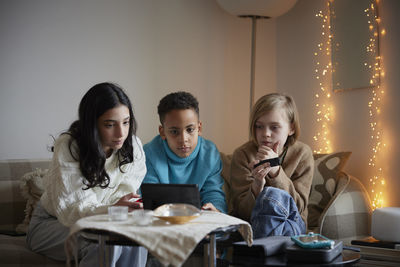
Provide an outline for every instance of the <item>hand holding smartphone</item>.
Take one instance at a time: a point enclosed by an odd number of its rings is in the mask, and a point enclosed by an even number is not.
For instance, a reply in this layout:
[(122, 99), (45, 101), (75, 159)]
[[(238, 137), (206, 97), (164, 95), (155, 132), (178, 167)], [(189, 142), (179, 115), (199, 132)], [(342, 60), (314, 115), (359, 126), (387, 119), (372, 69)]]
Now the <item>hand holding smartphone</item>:
[(129, 201), (133, 202), (137, 202), (142, 203), (143, 202), (142, 198), (133, 198)]
[(271, 163), (270, 164), (270, 167), (272, 167), (280, 165), (279, 158), (280, 157), (274, 157), (276, 158), (271, 158), (262, 160), (258, 163), (254, 165), (254, 169), (255, 168), (267, 162)]
[(132, 207), (135, 209), (136, 209), (140, 208), (139, 209), (143, 208), (143, 202), (142, 198), (132, 198), (128, 201), (133, 203)]

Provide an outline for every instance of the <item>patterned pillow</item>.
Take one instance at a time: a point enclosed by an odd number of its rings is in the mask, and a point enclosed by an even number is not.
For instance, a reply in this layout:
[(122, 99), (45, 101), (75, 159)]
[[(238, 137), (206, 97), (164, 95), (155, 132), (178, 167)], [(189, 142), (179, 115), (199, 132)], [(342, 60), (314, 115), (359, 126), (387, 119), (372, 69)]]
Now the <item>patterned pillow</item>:
[(38, 168), (31, 172), (26, 173), (21, 179), (20, 183), (21, 193), (23, 197), (27, 199), (25, 211), (25, 217), (23, 222), (16, 227), (16, 231), (19, 232), (26, 233), (34, 210), (38, 201), (39, 201), (41, 196), (43, 192), (42, 179), (48, 171), (47, 169), (43, 170)]
[(329, 154), (314, 154), (314, 158), (315, 162), (314, 167), (314, 175), (309, 199), (308, 210), (308, 227), (310, 228), (318, 226), (318, 220), (321, 214), (330, 200), (334, 194), (336, 189), (337, 179), (339, 177), (339, 173), (343, 168), (350, 156), (352, 152), (337, 152)]

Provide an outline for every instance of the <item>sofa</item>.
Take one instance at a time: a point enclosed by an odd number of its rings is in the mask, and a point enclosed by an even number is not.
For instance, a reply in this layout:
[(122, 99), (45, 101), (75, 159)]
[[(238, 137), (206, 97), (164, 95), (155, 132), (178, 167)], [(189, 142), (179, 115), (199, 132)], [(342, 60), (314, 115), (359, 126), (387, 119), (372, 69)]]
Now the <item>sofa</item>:
[[(350, 156), (351, 152), (339, 152), (337, 153), (313, 155), (315, 160), (313, 183), (310, 194), (309, 203), (308, 231), (322, 234), (332, 239), (341, 240), (348, 244), (350, 240), (370, 235), (370, 225), (372, 209), (367, 192), (359, 180), (343, 171), (343, 167)], [(25, 240), (25, 234), (33, 209), (41, 194), (40, 183), (45, 171), (49, 164), (50, 160), (8, 160), (0, 162), (0, 209), (3, 213), (0, 217), (0, 266), (65, 266), (65, 262), (58, 262), (33, 252), (26, 247)], [(230, 183), (229, 174), (231, 155), (220, 154), (223, 162), (223, 168), (222, 175), (225, 181), (224, 188), (226, 195), (228, 207), (230, 202)]]
[[(10, 160), (0, 161), (0, 209), (3, 213), (0, 217), (0, 266), (8, 267), (23, 266), (49, 266), (54, 267), (61, 266), (65, 266), (65, 262), (58, 262), (33, 252), (26, 247), (25, 238), (26, 231), (34, 205), (40, 197), (40, 193), (37, 189), (36, 183), (40, 181), (40, 173), (44, 172), (48, 166), (50, 161), (47, 158), (42, 160)], [(30, 175), (28, 174), (39, 174), (37, 175)]]

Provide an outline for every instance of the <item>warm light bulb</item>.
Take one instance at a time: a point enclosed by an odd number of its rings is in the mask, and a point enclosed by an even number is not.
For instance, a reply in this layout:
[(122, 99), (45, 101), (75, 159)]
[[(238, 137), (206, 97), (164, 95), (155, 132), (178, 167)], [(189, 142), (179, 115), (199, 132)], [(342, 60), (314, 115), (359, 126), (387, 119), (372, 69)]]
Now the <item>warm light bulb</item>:
[[(328, 130), (331, 119), (331, 109), (326, 107), (331, 96), (329, 92), (331, 90), (331, 84), (325, 79), (334, 71), (332, 68), (332, 62), (330, 61), (331, 47), (331, 40), (334, 36), (331, 34), (327, 34), (326, 29), (330, 29), (329, 8), (326, 9), (329, 11), (320, 11), (316, 16), (321, 22), (321, 41), (317, 45), (317, 51), (313, 54), (317, 57), (316, 60), (315, 77), (319, 82), (320, 87), (314, 95), (316, 103), (315, 102), (317, 120), (317, 133), (314, 137), (316, 144), (319, 148), (314, 150), (318, 153), (326, 152), (329, 153), (331, 149)], [(339, 47), (338, 43), (334, 44)], [(327, 61), (325, 63), (321, 61)], [(320, 51), (324, 53), (319, 53)]]
[[(371, 92), (371, 96), (368, 103), (370, 123), (369, 121), (370, 130), (373, 134), (371, 136), (372, 144), (371, 153), (368, 164), (370, 169), (369, 173), (373, 175), (370, 179), (372, 198), (372, 205), (374, 209), (384, 206), (384, 193), (383, 187), (386, 186), (385, 180), (382, 176), (383, 170), (381, 161), (382, 152), (380, 147), (385, 147), (385, 143), (381, 143), (382, 135), (382, 130), (379, 126), (380, 115), (382, 111), (381, 108), (381, 104), (384, 90), (380, 89), (380, 85), (377, 85)], [(385, 28), (378, 32), (377, 28), (373, 25), (371, 20), (368, 18), (368, 24), (367, 26), (371, 32), (370, 34), (369, 43), (366, 47), (366, 53), (376, 53), (378, 45), (379, 32), (383, 37), (386, 33)], [(377, 84), (377, 79), (384, 78), (384, 71), (381, 66), (382, 57), (376, 55), (374, 64), (362, 64), (367, 68), (373, 70), (370, 81), (371, 85)], [(372, 3), (370, 7), (364, 10), (367, 17), (370, 18), (374, 18), (376, 23), (380, 23), (381, 21), (379, 17), (375, 13), (375, 7)]]

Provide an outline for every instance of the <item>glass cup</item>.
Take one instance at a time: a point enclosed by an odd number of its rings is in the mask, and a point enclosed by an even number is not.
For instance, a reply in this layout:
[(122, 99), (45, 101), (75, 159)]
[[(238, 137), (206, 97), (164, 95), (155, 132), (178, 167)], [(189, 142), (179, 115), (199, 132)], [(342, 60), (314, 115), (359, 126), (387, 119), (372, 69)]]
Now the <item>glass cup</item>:
[(153, 220), (153, 211), (149, 210), (139, 209), (135, 210), (134, 210), (132, 214), (133, 218), (133, 224), (143, 226), (151, 224)]
[(109, 219), (112, 221), (123, 221), (128, 219), (128, 207), (126, 206), (110, 206), (109, 208), (108, 206), (108, 211)]

